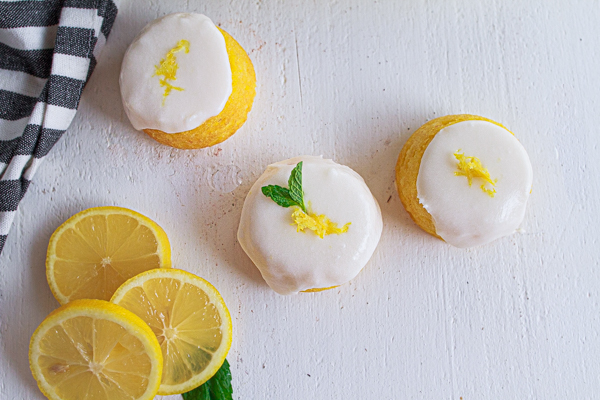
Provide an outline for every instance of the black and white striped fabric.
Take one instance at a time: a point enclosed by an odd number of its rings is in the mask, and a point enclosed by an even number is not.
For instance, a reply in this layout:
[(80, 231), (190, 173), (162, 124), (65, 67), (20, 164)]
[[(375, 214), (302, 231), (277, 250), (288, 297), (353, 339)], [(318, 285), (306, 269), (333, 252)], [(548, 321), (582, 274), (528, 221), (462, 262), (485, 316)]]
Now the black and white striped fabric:
[(117, 8), (112, 0), (30, 0), (24, 1), (0, 0), (0, 254), (4, 245), (18, 206), (42, 160), (69, 126), (77, 110), (83, 88), (95, 66), (100, 52), (109, 34), (117, 13)]

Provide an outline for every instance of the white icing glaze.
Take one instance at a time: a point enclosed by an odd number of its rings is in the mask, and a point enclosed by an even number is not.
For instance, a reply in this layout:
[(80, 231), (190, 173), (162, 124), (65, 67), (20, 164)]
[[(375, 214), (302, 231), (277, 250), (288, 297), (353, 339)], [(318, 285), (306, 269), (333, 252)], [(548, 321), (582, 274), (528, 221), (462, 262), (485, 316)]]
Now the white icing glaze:
[[(124, 57), (120, 77), (120, 87), (125, 110), (133, 126), (137, 129), (156, 129), (168, 133), (176, 133), (194, 129), (203, 124), (209, 118), (219, 114), (223, 109), (232, 91), (232, 75), (224, 37), (211, 20), (204, 15), (179, 13), (165, 16), (148, 24), (131, 44)], [(183, 91), (172, 90), (163, 103), (164, 87), (159, 84), (159, 76), (155, 75), (156, 68), (166, 56), (183, 38), (190, 43), (188, 54), (183, 51), (175, 53), (177, 64), (176, 80), (167, 81), (175, 86), (183, 88)]]
[[(291, 294), (308, 289), (336, 286), (348, 282), (358, 274), (371, 257), (380, 239), (383, 224), (379, 206), (361, 176), (348, 167), (315, 156), (301, 156), (270, 165), (252, 187), (245, 200), (238, 232), (238, 239), (242, 247), (255, 264), (270, 287), (279, 294)], [(317, 214), (324, 214), (340, 227), (351, 221), (347, 232), (338, 235), (330, 234), (321, 239), (312, 231), (297, 232), (291, 216), (294, 209), (281, 207), (262, 193), (261, 188), (267, 185), (288, 186), (288, 179), (292, 170), (302, 160), (303, 185), (307, 207)]]
[[(433, 139), (423, 154), (417, 179), (417, 191), (419, 201), (433, 218), (437, 234), (450, 244), (462, 248), (483, 245), (503, 236), (513, 233), (519, 226), (523, 219), (532, 184), (532, 168), (527, 154), (523, 146), (508, 130), (486, 121), (475, 120), (456, 123), (441, 130)], [(492, 179), (497, 179), (493, 198), (482, 191), (480, 187), (485, 182), (480, 178), (474, 178), (470, 188), (466, 176), (455, 176), (454, 172), (458, 171), (457, 160), (454, 155), (459, 149), (465, 156), (477, 157), (489, 172)]]

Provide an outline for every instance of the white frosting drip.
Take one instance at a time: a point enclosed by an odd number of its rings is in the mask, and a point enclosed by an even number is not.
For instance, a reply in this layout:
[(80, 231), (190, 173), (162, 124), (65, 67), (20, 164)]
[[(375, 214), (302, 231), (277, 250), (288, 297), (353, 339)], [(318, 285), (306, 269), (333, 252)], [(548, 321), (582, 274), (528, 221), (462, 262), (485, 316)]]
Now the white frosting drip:
[[(279, 294), (291, 294), (308, 289), (329, 287), (343, 284), (355, 277), (370, 259), (380, 239), (383, 224), (379, 206), (361, 176), (348, 167), (315, 156), (301, 156), (270, 165), (252, 187), (244, 203), (238, 234), (238, 239), (242, 247), (255, 264), (270, 287)], [(351, 221), (348, 231), (340, 235), (333, 234), (320, 238), (312, 231), (297, 232), (291, 216), (294, 209), (281, 207), (262, 193), (261, 188), (267, 185), (288, 186), (288, 179), (292, 170), (301, 160), (306, 206), (316, 214), (324, 214), (340, 227)]]
[[(457, 123), (443, 129), (435, 136), (423, 154), (417, 179), (418, 199), (434, 220), (436, 233), (451, 245), (462, 248), (483, 245), (503, 236), (513, 233), (519, 226), (523, 219), (532, 184), (532, 168), (527, 154), (523, 146), (509, 131), (487, 121), (474, 120)], [(470, 188), (466, 176), (455, 176), (454, 172), (458, 171), (457, 160), (454, 155), (459, 149), (465, 156), (477, 157), (488, 171), (492, 179), (497, 179), (493, 198), (482, 191), (480, 187), (485, 182), (480, 178), (474, 178)]]
[[(211, 20), (204, 15), (179, 13), (166, 16), (149, 23), (127, 49), (122, 65), (120, 79), (121, 92), (125, 110), (135, 129), (156, 129), (168, 133), (176, 133), (194, 129), (222, 111), (232, 91), (232, 75), (224, 37)], [(164, 87), (159, 84), (159, 76), (154, 75), (159, 62), (183, 39), (189, 42), (189, 54), (182, 51), (175, 53), (178, 68), (175, 81), (167, 81), (175, 86), (183, 88), (183, 91), (172, 90), (163, 104)]]

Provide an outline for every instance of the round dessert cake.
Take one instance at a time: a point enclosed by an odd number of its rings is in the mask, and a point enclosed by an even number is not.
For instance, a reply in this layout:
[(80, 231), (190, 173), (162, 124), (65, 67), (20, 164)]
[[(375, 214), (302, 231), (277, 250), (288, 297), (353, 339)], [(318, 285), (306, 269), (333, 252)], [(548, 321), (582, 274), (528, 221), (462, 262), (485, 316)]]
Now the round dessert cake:
[(252, 187), (245, 200), (238, 232), (238, 240), (244, 250), (258, 268), (268, 285), (279, 294), (293, 294), (302, 291), (315, 291), (331, 288), (348, 282), (358, 274), (370, 259), (379, 241), (383, 226), (380, 208), (361, 176), (348, 167), (320, 157), (300, 156), (270, 165)]
[(396, 166), (396, 185), (401, 201), (412, 218), (422, 229), (454, 246), (463, 248), (482, 245), (514, 232), (522, 222), (532, 185), (532, 169), (527, 152), (513, 134), (497, 122), (479, 116), (462, 114), (445, 116), (430, 121), (418, 129), (408, 140), (401, 151)]
[(192, 149), (212, 146), (229, 138), (243, 125), (252, 106), (255, 95), (256, 78), (252, 62), (241, 46), (228, 34), (217, 26), (206, 16), (199, 14), (178, 13), (168, 15), (152, 22), (146, 26), (128, 48), (123, 60), (120, 77), (121, 93), (125, 110), (134, 128), (142, 130), (160, 143), (183, 149)]

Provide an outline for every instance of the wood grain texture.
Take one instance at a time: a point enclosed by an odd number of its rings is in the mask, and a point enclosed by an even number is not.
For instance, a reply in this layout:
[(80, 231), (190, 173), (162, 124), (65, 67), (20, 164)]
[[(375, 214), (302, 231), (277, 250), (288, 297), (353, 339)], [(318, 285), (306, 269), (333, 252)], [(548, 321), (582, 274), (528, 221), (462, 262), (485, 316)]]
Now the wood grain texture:
[[(600, 247), (598, 243), (600, 220), (599, 160), (600, 82), (598, 78), (600, 2), (590, 0), (402, 1), (393, 0), (166, 1), (122, 0), (119, 15), (97, 68), (85, 91), (75, 122), (47, 158), (22, 203), (0, 261), (0, 399), (43, 399), (28, 369), (27, 352), (30, 335), (46, 315), (57, 306), (44, 279), (45, 250), (52, 231), (71, 215), (90, 206), (113, 205), (128, 207), (151, 217), (165, 229), (173, 246), (173, 265), (204, 277), (218, 288), (231, 310), (235, 332), (230, 357), (236, 399), (594, 399), (600, 392)], [(327, 292), (281, 297), (270, 290), (236, 241), (236, 231), (245, 194), (267, 164), (301, 154), (322, 155), (353, 168), (364, 177), (382, 207), (385, 228), (380, 245), (364, 271), (349, 284)], [(249, 51), (258, 79), (257, 96), (246, 124), (229, 140), (212, 148), (195, 151), (176, 150), (159, 144), (130, 126), (119, 99), (118, 75), (123, 53), (138, 31), (150, 20), (177, 10), (206, 13)], [(514, 133), (528, 150), (534, 170), (533, 191), (521, 232), (488, 245), (469, 250), (455, 249), (419, 230), (402, 207), (394, 187), (394, 166), (403, 143), (420, 125), (437, 116), (462, 113), (481, 115), (502, 123)]]

